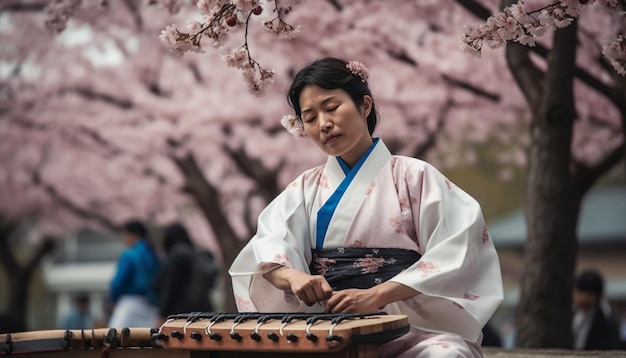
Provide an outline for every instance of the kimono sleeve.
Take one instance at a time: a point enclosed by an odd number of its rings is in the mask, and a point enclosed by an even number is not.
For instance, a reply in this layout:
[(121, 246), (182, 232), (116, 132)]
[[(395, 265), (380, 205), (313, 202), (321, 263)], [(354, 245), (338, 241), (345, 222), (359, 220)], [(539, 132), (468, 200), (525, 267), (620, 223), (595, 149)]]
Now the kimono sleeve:
[(412, 323), (425, 330), (457, 334), (470, 341), (477, 341), (482, 328), (501, 302), (503, 297), (500, 267), (496, 251), (485, 224), (479, 204), (471, 197), (453, 184), (432, 166), (426, 164), (423, 168), (406, 178), (409, 193), (413, 199), (412, 214), (419, 246), (423, 250), (421, 259), (391, 280), (413, 288), (421, 294), (398, 304), (409, 310)]
[(238, 311), (281, 312), (302, 310), (302, 303), (290, 292), (280, 290), (265, 280), (262, 275), (269, 270), (263, 268), (263, 264), (270, 263), (275, 263), (300, 270), (309, 274), (308, 263), (311, 259), (311, 247), (308, 228), (308, 218), (305, 206), (303, 176), (292, 183), (263, 210), (258, 219), (258, 225), (257, 232), (235, 259), (229, 271), (233, 281), (233, 289)]

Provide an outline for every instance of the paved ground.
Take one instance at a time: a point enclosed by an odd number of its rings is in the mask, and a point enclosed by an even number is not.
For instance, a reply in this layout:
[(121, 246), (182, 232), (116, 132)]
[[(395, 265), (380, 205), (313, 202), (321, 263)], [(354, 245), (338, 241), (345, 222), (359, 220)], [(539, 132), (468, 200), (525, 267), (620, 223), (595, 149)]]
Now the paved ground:
[(609, 358), (622, 357), (626, 358), (626, 351), (580, 351), (562, 350), (540, 349), (532, 350), (534, 349), (523, 349), (507, 350), (491, 348), (484, 348), (484, 354), (485, 358), (548, 358), (553, 357), (566, 358), (570, 357), (603, 358)]

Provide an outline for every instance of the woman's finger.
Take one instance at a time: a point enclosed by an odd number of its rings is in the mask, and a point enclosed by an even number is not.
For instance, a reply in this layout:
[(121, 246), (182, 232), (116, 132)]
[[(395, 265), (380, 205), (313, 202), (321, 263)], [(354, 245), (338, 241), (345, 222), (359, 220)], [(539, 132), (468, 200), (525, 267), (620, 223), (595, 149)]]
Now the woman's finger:
[(310, 286), (307, 286), (303, 291), (303, 301), (309, 306), (313, 305), (314, 303), (318, 301), (314, 288)]

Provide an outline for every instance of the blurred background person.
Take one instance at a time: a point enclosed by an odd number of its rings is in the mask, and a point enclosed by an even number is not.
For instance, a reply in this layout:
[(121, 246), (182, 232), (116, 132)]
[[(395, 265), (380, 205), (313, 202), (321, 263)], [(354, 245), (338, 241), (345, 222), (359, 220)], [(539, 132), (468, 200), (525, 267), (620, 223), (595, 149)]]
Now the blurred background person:
[(26, 326), (24, 322), (11, 314), (7, 312), (3, 313), (0, 313), (0, 334), (11, 333), (22, 332), (26, 331)]
[(594, 270), (585, 270), (576, 277), (573, 290), (573, 296), (574, 312), (572, 326), (574, 338), (574, 349), (581, 350), (606, 350), (617, 349), (619, 344), (619, 328), (608, 307), (602, 307), (602, 301), (604, 286), (604, 281), (600, 273)]
[(180, 313), (199, 312), (208, 312), (213, 311), (213, 305), (211, 299), (211, 295), (218, 272), (218, 267), (213, 256), (210, 252), (196, 248), (184, 226), (179, 223), (174, 223), (166, 227), (163, 240), (163, 247), (167, 257), (166, 261), (158, 277), (156, 288), (159, 299), (159, 309), (162, 320), (169, 315)]
[(153, 288), (156, 276), (160, 267), (159, 259), (148, 239), (146, 227), (139, 221), (133, 220), (126, 223), (122, 232), (124, 243), (127, 247), (122, 253), (118, 261), (115, 275), (110, 285), (110, 299), (114, 306), (108, 326), (113, 328), (132, 327), (155, 327), (158, 321), (157, 295)]
[(72, 305), (69, 311), (62, 320), (60, 328), (65, 329), (89, 329), (94, 328), (94, 321), (90, 309), (90, 299), (88, 295), (84, 293), (80, 293), (75, 296), (72, 301)]

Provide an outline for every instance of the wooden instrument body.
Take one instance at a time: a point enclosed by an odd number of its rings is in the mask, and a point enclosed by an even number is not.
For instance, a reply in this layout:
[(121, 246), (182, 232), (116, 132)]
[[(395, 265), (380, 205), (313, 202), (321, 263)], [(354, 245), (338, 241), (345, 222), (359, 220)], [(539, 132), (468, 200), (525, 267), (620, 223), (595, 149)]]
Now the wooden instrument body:
[(54, 356), (65, 357), (75, 356), (88, 357), (101, 357), (103, 352), (134, 351), (133, 357), (147, 357), (157, 358), (153, 355), (139, 355), (135, 353), (146, 352), (154, 353), (161, 350), (155, 348), (152, 338), (155, 329), (149, 328), (126, 328), (122, 329), (101, 328), (86, 330), (50, 330), (34, 331), (5, 334), (0, 334), (0, 356), (41, 357), (50, 358)]
[(193, 315), (174, 315), (160, 329), (140, 328), (77, 330), (58, 330), (25, 332), (0, 335), (0, 355), (15, 355), (46, 358), (59, 357), (105, 357), (115, 356), (133, 358), (184, 358), (275, 357), (313, 357), (323, 355), (328, 358), (338, 358), (357, 357), (361, 358), (378, 357), (379, 346), (406, 333), (409, 328), (407, 316), (397, 315), (366, 315), (335, 322), (325, 318), (310, 323), (303, 316), (286, 322), (277, 317), (258, 323), (258, 315), (248, 319), (214, 319), (197, 314)]
[(164, 339), (160, 343), (167, 349), (212, 350), (245, 352), (318, 353), (322, 351), (328, 353), (341, 351), (353, 346), (373, 344), (378, 345), (398, 337), (409, 331), (408, 318), (402, 315), (367, 315), (363, 317), (350, 317), (337, 323), (331, 320), (332, 316), (339, 317), (339, 315), (329, 315), (328, 319), (320, 319), (311, 323), (307, 323), (307, 314), (286, 323), (278, 317), (259, 323), (257, 316), (237, 322), (231, 319), (213, 322), (209, 318), (195, 320), (191, 317), (168, 320), (159, 331)]

